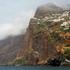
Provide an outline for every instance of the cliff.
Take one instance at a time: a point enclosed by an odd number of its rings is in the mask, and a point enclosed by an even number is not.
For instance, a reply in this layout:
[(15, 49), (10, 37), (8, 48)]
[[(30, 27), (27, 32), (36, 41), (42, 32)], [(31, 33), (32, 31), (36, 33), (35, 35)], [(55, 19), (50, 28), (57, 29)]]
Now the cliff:
[[(53, 58), (54, 60), (55, 58), (61, 61), (58, 62), (63, 61), (64, 49), (65, 44), (64, 40), (65, 42), (65, 37), (63, 35), (64, 32), (65, 34), (68, 33), (70, 34), (69, 32), (70, 28), (69, 30), (65, 30), (65, 33), (64, 30), (63, 31), (64, 27), (65, 26), (60, 26), (64, 24), (64, 23), (68, 24), (66, 23), (70, 24), (69, 21), (69, 17), (70, 19), (68, 12), (70, 11), (63, 11), (63, 9), (59, 7), (56, 7), (58, 6), (51, 4), (53, 5), (45, 5), (38, 8), (36, 12), (34, 17), (30, 19), (29, 25), (27, 29), (25, 34), (24, 35), (24, 44), (22, 48), (21, 48), (17, 54), (17, 55), (13, 62), (9, 64), (16, 64), (14, 65), (18, 64), (21, 65), (28, 64), (32, 65), (43, 64), (47, 64), (48, 60)], [(65, 27), (70, 27), (68, 26), (70, 25), (66, 26)], [(68, 22), (65, 22), (66, 21)], [(61, 59), (58, 59), (59, 58)]]
[[(36, 12), (33, 18), (30, 19), (29, 25), (24, 34), (17, 36), (12, 36), (8, 37), (5, 39), (0, 41), (0, 65), (22, 65), (27, 64), (32, 65), (43, 64), (47, 64), (52, 62), (52, 59), (57, 59), (58, 62), (63, 62), (64, 59), (63, 56), (69, 60), (70, 60), (70, 10), (68, 9), (69, 10), (64, 10), (61, 8), (53, 4), (45, 4), (47, 5), (43, 5), (37, 8)], [(54, 64), (58, 64), (56, 61)]]
[[(46, 64), (48, 59), (58, 56), (60, 56), (56, 54), (59, 52), (60, 52), (61, 55), (62, 53), (63, 47), (60, 42), (64, 41), (63, 40), (61, 37), (60, 39), (59, 32), (60, 27), (59, 26), (63, 23), (62, 19), (61, 21), (56, 21), (58, 22), (53, 21), (53, 20), (58, 18), (59, 16), (57, 15), (61, 15), (62, 9), (54, 5), (50, 6), (49, 4), (49, 8), (47, 5), (40, 7), (39, 7), (36, 12), (34, 18), (30, 18), (32, 19), (30, 20), (29, 25), (26, 32), (24, 36), (24, 42), (25, 48), (21, 50), (19, 55), (17, 56), (21, 58), (19, 58), (15, 60), (15, 64), (21, 64), (19, 63), (24, 64), (30, 64), (34, 65), (39, 64)], [(51, 12), (52, 12), (52, 14), (49, 14), (48, 11)], [(52, 15), (53, 13), (56, 17), (54, 18), (55, 17)], [(42, 16), (42, 18), (39, 17)], [(48, 9), (46, 8), (48, 7)], [(52, 6), (52, 10), (51, 8)], [(53, 18), (51, 18), (52, 16)], [(47, 16), (48, 15), (50, 16)]]

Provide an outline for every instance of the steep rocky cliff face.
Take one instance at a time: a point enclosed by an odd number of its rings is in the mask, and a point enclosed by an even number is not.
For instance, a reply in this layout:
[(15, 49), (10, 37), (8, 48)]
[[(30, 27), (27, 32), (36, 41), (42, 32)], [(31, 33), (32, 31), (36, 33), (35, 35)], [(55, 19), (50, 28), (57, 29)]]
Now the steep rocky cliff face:
[[(43, 64), (47, 63), (47, 60), (51, 58), (56, 58), (64, 54), (64, 50), (63, 47), (65, 43), (64, 42), (64, 38), (62, 34), (63, 33), (64, 33), (62, 30), (63, 27), (61, 27), (61, 24), (66, 23), (65, 21), (68, 21), (69, 24), (69, 17), (70, 16), (63, 16), (63, 14), (65, 15), (65, 11), (63, 12), (63, 9), (60, 8), (54, 5), (44, 5), (46, 6), (42, 6), (38, 8), (36, 12), (34, 17), (32, 18), (31, 19), (29, 23), (29, 25), (26, 32), (24, 36), (24, 46), (26, 46), (19, 51), (21, 52), (18, 52), (17, 58), (14, 63), (15, 64), (23, 64), (21, 65), (26, 64), (32, 64), (34, 65), (39, 64)], [(64, 19), (67, 17), (68, 19)]]
[[(46, 20), (45, 22), (44, 17), (46, 17), (45, 13), (46, 14), (50, 15), (49, 14), (47, 11), (47, 9), (46, 12), (45, 12), (42, 11), (46, 10), (45, 9), (41, 7), (36, 11), (35, 17), (31, 19), (29, 25), (25, 34), (24, 42), (25, 48), (24, 48), (21, 50), (19, 55), (17, 56), (21, 58), (17, 59), (20, 61), (23, 61), (24, 59), (25, 62), (21, 64), (43, 64), (47, 63), (47, 60), (52, 57), (56, 56), (57, 52), (56, 46), (56, 42), (52, 40), (54, 39), (51, 38), (51, 32), (53, 32), (55, 27), (56, 27), (56, 29), (59, 24), (59, 22), (57, 23), (53, 23), (52, 21), (48, 21)], [(60, 13), (61, 9), (61, 8), (54, 6), (54, 9), (52, 7), (53, 10), (51, 11), (57, 12), (55, 10), (58, 9)], [(41, 16), (44, 18), (38, 19), (38, 17), (39, 17)], [(44, 9), (44, 10), (40, 10), (40, 9)], [(44, 14), (41, 14), (41, 12), (44, 12), (42, 13)], [(17, 63), (16, 60), (15, 63)], [(44, 7), (46, 8), (46, 6)], [(22, 53), (24, 54), (21, 54)]]
[[(64, 45), (68, 45), (70, 46), (70, 20), (69, 22), (70, 18), (69, 16), (70, 15), (69, 11), (64, 11), (63, 13), (63, 9), (53, 4), (47, 4), (49, 5), (45, 5), (38, 8), (36, 12), (34, 17), (30, 19), (29, 25), (25, 33), (25, 34), (17, 36), (12, 37), (8, 37), (8, 38), (2, 41), (0, 41), (0, 65), (8, 65), (6, 64), (10, 65), (15, 64), (15, 65), (17, 64), (21, 65), (28, 64), (36, 65), (37, 64), (47, 64), (48, 59), (53, 58), (55, 58), (62, 54), (64, 54), (64, 49), (63, 50)], [(70, 58), (70, 54), (67, 55), (68, 51), (65, 52), (66, 53), (65, 55), (69, 60)], [(64, 26), (63, 25), (67, 24), (68, 25)], [(65, 30), (65, 28), (67, 29), (69, 30)], [(65, 44), (64, 42), (65, 42), (67, 43)], [(67, 48), (67, 46), (64, 47)], [(69, 12), (69, 15), (68, 14)], [(65, 22), (66, 21), (68, 22)], [(61, 26), (62, 25), (62, 28)], [(65, 41), (64, 40), (65, 38)], [(69, 47), (68, 48), (69, 50)]]

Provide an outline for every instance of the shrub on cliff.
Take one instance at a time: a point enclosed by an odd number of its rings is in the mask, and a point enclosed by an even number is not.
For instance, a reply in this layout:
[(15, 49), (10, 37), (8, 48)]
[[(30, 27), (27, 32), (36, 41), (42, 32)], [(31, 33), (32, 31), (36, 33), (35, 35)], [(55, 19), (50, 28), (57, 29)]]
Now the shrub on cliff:
[(65, 58), (66, 58), (70, 60), (70, 49), (65, 49), (65, 54), (64, 52)]

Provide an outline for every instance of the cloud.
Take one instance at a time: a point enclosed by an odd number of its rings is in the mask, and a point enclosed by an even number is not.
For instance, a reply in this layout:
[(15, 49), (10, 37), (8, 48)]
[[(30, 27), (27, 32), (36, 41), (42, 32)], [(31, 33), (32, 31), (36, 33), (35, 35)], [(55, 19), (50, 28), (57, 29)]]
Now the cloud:
[(28, 26), (28, 25), (30, 18), (32, 18), (34, 14), (34, 11), (32, 10), (28, 11), (24, 11), (20, 12), (21, 13), (17, 16), (16, 16), (15, 20), (13, 17), (13, 19), (11, 18), (12, 21), (10, 22), (6, 22), (2, 24), (0, 24), (0, 40), (5, 38), (9, 36), (19, 35), (20, 34), (24, 33), (26, 29)]

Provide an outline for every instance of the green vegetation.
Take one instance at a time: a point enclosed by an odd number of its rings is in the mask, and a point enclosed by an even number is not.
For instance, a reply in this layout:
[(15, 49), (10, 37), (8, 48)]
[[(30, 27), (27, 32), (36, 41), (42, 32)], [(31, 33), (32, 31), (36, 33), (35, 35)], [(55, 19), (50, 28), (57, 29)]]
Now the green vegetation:
[(20, 64), (18, 65), (22, 64), (21, 65), (27, 64), (26, 60), (23, 58), (16, 60), (14, 64)]
[(70, 44), (65, 44), (64, 43), (65, 47), (70, 47)]
[(70, 49), (68, 47), (66, 50), (65, 48), (65, 53), (64, 54), (65, 58), (69, 59), (70, 61)]
[(44, 22), (43, 20), (40, 20), (38, 25), (39, 29), (41, 29), (47, 26), (48, 22)]
[(62, 29), (62, 31), (66, 32), (70, 32), (70, 28), (66, 28)]
[[(70, 27), (64, 27), (60, 27), (60, 31), (65, 32), (70, 32)], [(68, 25), (69, 26), (70, 26), (70, 24)]]
[(41, 20), (37, 23), (39, 24), (36, 24), (34, 30), (33, 29), (33, 34), (35, 34), (43, 30), (45, 29), (43, 28), (47, 28), (47, 26), (48, 22), (43, 22), (45, 21)]
[(59, 35), (58, 33), (54, 32), (51, 34), (52, 39), (56, 42), (61, 42), (62, 40), (62, 39)]

